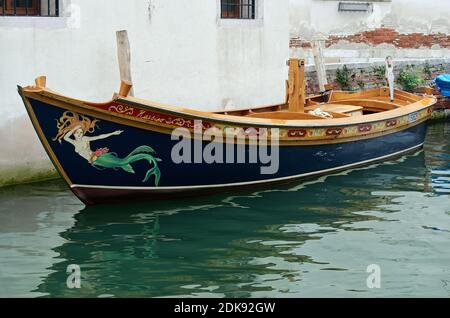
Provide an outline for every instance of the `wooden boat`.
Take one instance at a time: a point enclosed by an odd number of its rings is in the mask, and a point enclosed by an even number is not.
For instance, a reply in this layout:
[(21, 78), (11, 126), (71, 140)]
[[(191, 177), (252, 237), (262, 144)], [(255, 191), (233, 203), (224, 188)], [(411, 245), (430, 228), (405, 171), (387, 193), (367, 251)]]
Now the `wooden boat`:
[[(313, 96), (305, 96), (304, 61), (293, 59), (289, 61), (289, 78), (286, 82), (286, 99), (284, 103), (256, 108), (213, 112), (206, 112), (161, 104), (128, 96), (132, 83), (122, 82), (120, 92), (114, 95), (112, 100), (104, 103), (93, 103), (70, 98), (47, 89), (45, 76), (37, 78), (34, 86), (18, 88), (37, 134), (54, 165), (76, 196), (87, 205), (142, 199), (156, 199), (200, 194), (226, 190), (232, 188), (264, 185), (317, 176), (386, 160), (419, 150), (424, 143), (427, 121), (430, 117), (436, 98), (428, 95), (419, 96), (395, 89), (394, 101), (390, 100), (388, 87), (353, 93), (332, 90)], [(236, 161), (236, 154), (240, 151), (249, 157), (263, 146), (253, 142), (261, 140), (264, 134), (269, 138), (268, 145), (271, 151), (278, 153), (278, 169), (271, 173), (262, 173), (262, 164), (248, 159), (234, 163), (208, 162), (200, 160), (177, 162), (173, 160), (174, 149), (184, 138), (200, 147), (198, 153), (222, 144), (226, 156)], [(201, 134), (212, 130), (216, 137), (235, 132), (235, 138), (205, 140)], [(181, 128), (186, 135), (175, 141), (171, 134)], [(195, 150), (191, 158), (197, 156)]]

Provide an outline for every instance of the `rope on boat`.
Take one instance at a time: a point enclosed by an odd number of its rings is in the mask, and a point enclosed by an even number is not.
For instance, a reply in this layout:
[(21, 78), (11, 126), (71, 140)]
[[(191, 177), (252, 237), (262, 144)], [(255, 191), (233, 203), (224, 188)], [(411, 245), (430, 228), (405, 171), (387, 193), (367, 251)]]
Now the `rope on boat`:
[(311, 111), (309, 111), (309, 115), (310, 114), (324, 118), (333, 118), (333, 116), (329, 113), (324, 111), (320, 108), (316, 108), (315, 110)]

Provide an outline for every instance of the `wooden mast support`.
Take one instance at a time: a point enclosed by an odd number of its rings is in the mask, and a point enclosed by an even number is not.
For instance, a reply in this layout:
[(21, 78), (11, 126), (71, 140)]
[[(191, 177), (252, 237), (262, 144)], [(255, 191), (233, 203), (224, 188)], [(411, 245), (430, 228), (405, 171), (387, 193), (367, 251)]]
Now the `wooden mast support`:
[(386, 68), (386, 72), (385, 76), (389, 87), (389, 91), (390, 101), (393, 102), (394, 102), (395, 95), (394, 92), (394, 83), (395, 79), (394, 72), (394, 67), (393, 60), (391, 56), (387, 56), (385, 62)]
[(289, 112), (304, 112), (305, 102), (306, 97), (305, 96), (306, 87), (305, 78), (305, 64), (304, 60), (295, 59), (291, 59), (288, 61), (289, 69), (289, 79), (287, 84)]
[(133, 86), (131, 82), (124, 80), (122, 80), (121, 83), (119, 92), (119, 96), (124, 97), (125, 97), (129, 96), (131, 89), (132, 91), (132, 86)]
[(41, 88), (46, 88), (46, 76), (40, 76), (35, 79), (35, 81), (36, 87)]
[(299, 112), (300, 110), (303, 114), (305, 112), (306, 96), (306, 90), (305, 71), (305, 60), (300, 60), (299, 63), (299, 81), (300, 79), (299, 86), (299, 93), (300, 107)]
[(323, 54), (323, 45), (324, 41), (322, 40), (316, 40), (311, 42), (313, 55), (314, 56), (316, 71), (318, 79), (319, 87), (320, 91), (323, 92), (327, 89), (328, 85), (328, 83), (326, 75), (326, 71), (324, 63)]
[[(116, 31), (117, 42), (117, 46), (118, 58), (120, 73), (121, 83), (125, 82), (131, 85), (128, 95), (130, 96), (134, 96), (134, 92), (132, 86), (131, 63), (131, 54), (130, 45), (126, 29), (122, 31)], [(122, 88), (122, 83), (121, 86)]]

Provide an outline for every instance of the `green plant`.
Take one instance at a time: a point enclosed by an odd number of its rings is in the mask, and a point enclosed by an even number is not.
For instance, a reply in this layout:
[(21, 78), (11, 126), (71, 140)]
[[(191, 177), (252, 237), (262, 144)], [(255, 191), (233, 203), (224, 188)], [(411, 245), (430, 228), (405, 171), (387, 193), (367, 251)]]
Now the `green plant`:
[(423, 72), (427, 79), (431, 79), (432, 78), (432, 74), (431, 67), (428, 63), (426, 63), (423, 68)]
[(420, 76), (419, 72), (411, 67), (407, 67), (401, 71), (397, 80), (397, 83), (401, 85), (403, 89), (409, 92), (414, 92), (416, 88), (420, 86), (425, 84), (425, 80)]
[(336, 82), (341, 86), (339, 87), (343, 90), (349, 90), (351, 89), (350, 76), (350, 72), (345, 64), (342, 69), (340, 68), (339, 67), (336, 71)]
[(378, 66), (373, 68), (373, 72), (377, 81), (376, 82), (377, 87), (382, 86), (386, 86), (387, 84), (385, 80), (386, 66), (384, 65), (380, 66)]
[(386, 68), (383, 64), (383, 66), (378, 66), (373, 68), (373, 71), (377, 80), (384, 80), (385, 78)]

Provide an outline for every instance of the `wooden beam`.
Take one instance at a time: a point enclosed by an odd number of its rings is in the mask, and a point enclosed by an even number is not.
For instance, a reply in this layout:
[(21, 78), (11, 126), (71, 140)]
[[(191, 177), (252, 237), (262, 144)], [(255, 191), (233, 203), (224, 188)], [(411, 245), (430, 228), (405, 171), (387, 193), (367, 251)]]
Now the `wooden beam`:
[(132, 89), (132, 84), (131, 82), (122, 80), (121, 83), (119, 92), (119, 96), (124, 97), (125, 97), (129, 96), (130, 92)]
[(118, 58), (121, 82), (125, 82), (131, 84), (130, 90), (128, 96), (134, 96), (134, 92), (132, 87), (131, 62), (131, 54), (130, 45), (127, 32), (126, 30), (116, 31)]
[(288, 89), (288, 96), (289, 112), (304, 112), (305, 100), (306, 99), (305, 92), (306, 85), (304, 77), (305, 73), (304, 60), (295, 59), (291, 59), (288, 61), (289, 69), (289, 78), (287, 87)]
[(390, 102), (377, 100), (365, 99), (349, 99), (347, 100), (343, 100), (331, 102), (330, 105), (334, 104), (341, 105), (355, 105), (367, 108), (375, 108), (385, 110), (389, 110), (397, 108), (403, 106), (400, 104), (398, 104)]
[(36, 87), (41, 88), (46, 88), (46, 76), (40, 76), (35, 79), (35, 81)]
[(394, 82), (395, 78), (394, 73), (394, 65), (393, 60), (391, 56), (387, 56), (385, 62), (386, 72), (385, 76), (389, 87), (389, 94), (391, 102), (394, 102), (395, 95), (394, 92)]
[(304, 61), (303, 59), (299, 61), (299, 99), (300, 103), (299, 106), (299, 111), (301, 112), (305, 112), (304, 108), (306, 103), (306, 89), (305, 70), (305, 59)]
[(288, 105), (289, 103), (289, 111), (292, 112), (298, 112), (299, 108), (299, 97), (297, 93), (296, 95), (296, 89), (298, 85), (298, 81), (297, 77), (298, 73), (298, 66), (299, 60), (297, 59), (291, 59), (288, 61), (289, 69), (288, 88), (289, 100)]
[(316, 70), (319, 86), (320, 91), (322, 92), (326, 90), (327, 88), (328, 83), (327, 79), (325, 66), (323, 56), (323, 45), (324, 41), (322, 40), (316, 40), (311, 42), (312, 50), (314, 58)]

